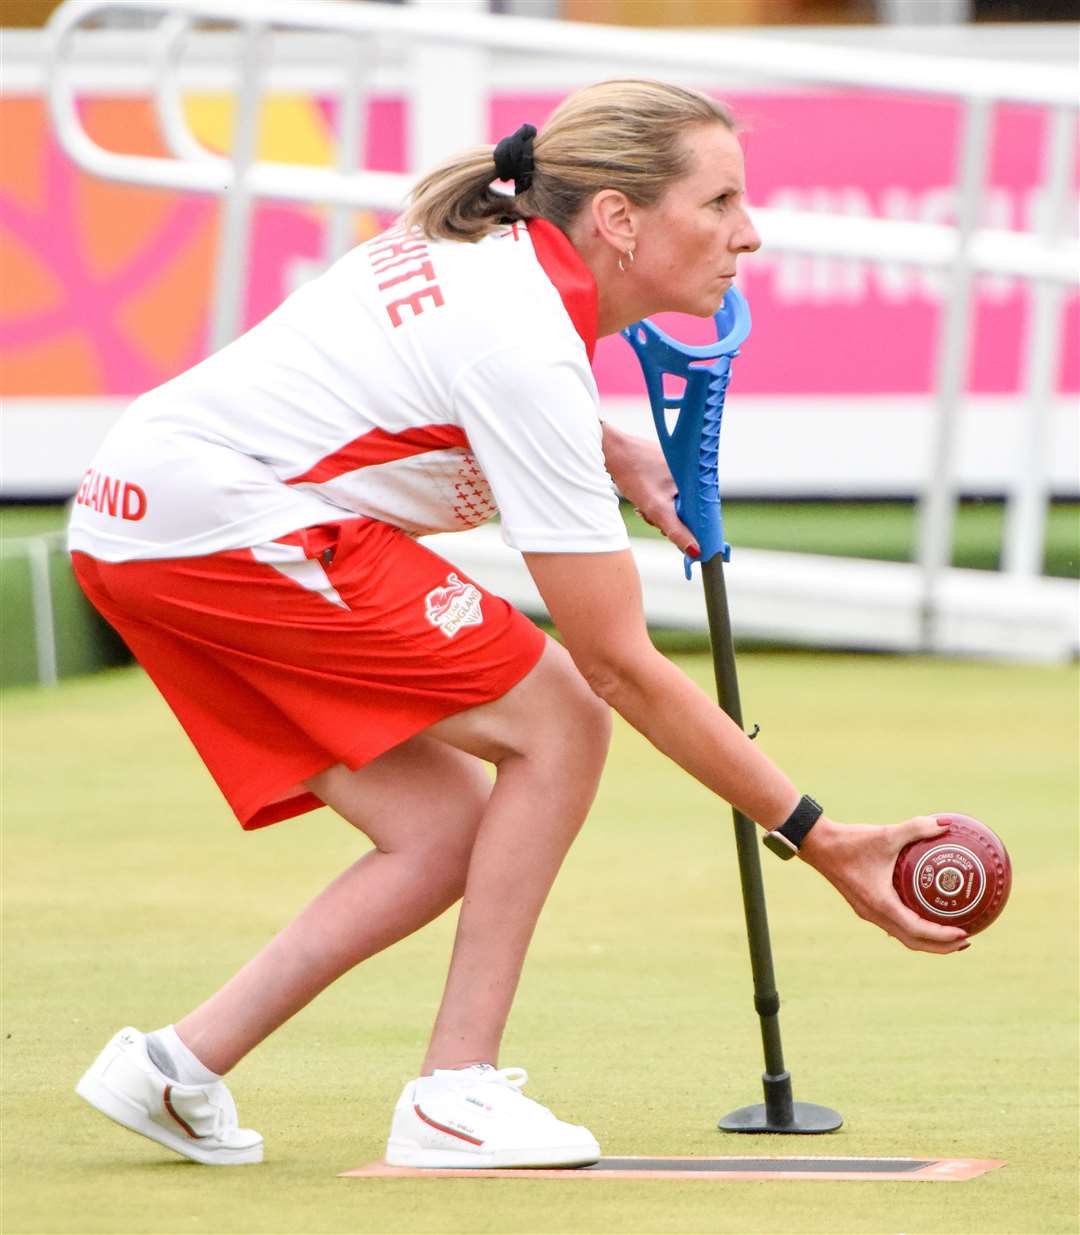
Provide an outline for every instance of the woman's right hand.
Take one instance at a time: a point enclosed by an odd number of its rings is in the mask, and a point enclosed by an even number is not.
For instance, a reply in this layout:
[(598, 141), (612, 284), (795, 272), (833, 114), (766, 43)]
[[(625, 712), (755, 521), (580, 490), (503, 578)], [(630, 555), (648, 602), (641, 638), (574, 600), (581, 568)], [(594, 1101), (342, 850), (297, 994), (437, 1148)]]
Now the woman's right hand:
[(638, 515), (647, 523), (658, 530), (683, 552), (695, 558), (701, 554), (693, 533), (681, 522), (676, 511), (677, 488), (658, 442), (618, 431), (605, 422), (603, 426), (603, 448), (606, 466), (621, 495), (630, 501)]
[(935, 836), (944, 827), (933, 817), (919, 816), (893, 826), (849, 825), (839, 824), (822, 816), (800, 846), (799, 856), (832, 883), (859, 917), (874, 924), (912, 950), (945, 954), (961, 950), (968, 946), (966, 933), (962, 928), (942, 925), (923, 919), (902, 903), (893, 886), (892, 877), (897, 855), (910, 842)]

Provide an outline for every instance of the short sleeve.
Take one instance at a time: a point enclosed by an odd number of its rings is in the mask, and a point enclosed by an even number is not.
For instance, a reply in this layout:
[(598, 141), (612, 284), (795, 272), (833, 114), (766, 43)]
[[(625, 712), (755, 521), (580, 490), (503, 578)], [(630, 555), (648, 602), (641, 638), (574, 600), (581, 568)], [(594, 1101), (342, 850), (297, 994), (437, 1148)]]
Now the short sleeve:
[(628, 548), (629, 540), (611, 479), (605, 469), (595, 383), (584, 357), (540, 355), (520, 346), (497, 351), (472, 366), (457, 380), (453, 405), (475, 455), (491, 487), (500, 514), (503, 537), (508, 545), (523, 552), (608, 552)]

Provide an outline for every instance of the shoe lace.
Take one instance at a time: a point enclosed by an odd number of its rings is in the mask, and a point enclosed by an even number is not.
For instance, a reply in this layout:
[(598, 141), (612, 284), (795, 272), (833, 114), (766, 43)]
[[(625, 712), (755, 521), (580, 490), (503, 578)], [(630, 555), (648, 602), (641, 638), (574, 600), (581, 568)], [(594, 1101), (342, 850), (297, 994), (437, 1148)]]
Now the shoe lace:
[[(523, 1104), (532, 1111), (541, 1113), (546, 1116), (551, 1116), (551, 1112), (541, 1104), (525, 1096), (521, 1091), (528, 1080), (528, 1072), (519, 1066), (500, 1069), (488, 1068), (477, 1075), (475, 1085), (486, 1087), (494, 1087), (499, 1095), (498, 1101), (507, 1099), (519, 1110)], [(495, 1098), (494, 1094), (484, 1096)]]
[(526, 1069), (519, 1067), (509, 1067), (509, 1068), (485, 1070), (478, 1078), (481, 1084), (495, 1084), (518, 1091), (522, 1089), (529, 1079)]

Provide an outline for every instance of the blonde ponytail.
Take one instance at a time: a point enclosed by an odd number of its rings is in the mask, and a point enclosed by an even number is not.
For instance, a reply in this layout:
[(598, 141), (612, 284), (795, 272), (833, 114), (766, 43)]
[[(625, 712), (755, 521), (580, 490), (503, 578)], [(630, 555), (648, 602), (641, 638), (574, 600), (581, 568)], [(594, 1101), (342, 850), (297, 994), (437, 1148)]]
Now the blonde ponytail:
[(639, 206), (655, 205), (670, 183), (691, 171), (692, 155), (687, 143), (675, 139), (697, 126), (719, 123), (735, 131), (733, 115), (722, 103), (696, 91), (648, 79), (618, 79), (589, 86), (569, 96), (557, 107), (533, 144), (534, 169), (529, 187), (513, 196), (491, 188), (496, 175), (494, 147), (477, 147), (452, 157), (422, 177), (412, 191), (404, 222), (430, 238), (474, 242), (497, 228), (503, 220), (543, 217), (566, 231), (588, 198), (600, 189), (618, 189)]
[(418, 227), (428, 238), (475, 242), (496, 228), (501, 218), (515, 215), (514, 198), (491, 188), (495, 175), (493, 147), (476, 147), (451, 157), (421, 178), (413, 188), (405, 221), (407, 227)]

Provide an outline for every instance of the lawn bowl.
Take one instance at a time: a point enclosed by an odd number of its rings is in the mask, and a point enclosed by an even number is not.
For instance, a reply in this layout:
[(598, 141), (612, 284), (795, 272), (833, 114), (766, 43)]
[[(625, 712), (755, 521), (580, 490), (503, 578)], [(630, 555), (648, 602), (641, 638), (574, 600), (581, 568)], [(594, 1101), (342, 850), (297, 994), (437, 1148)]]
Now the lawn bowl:
[(969, 934), (976, 934), (994, 922), (1006, 904), (1011, 888), (1012, 874), (1009, 856), (999, 837), (976, 819), (964, 815), (948, 813), (935, 816), (948, 825), (939, 835), (908, 844), (898, 855), (893, 874), (894, 887), (906, 906), (928, 921), (963, 927)]

